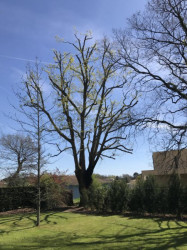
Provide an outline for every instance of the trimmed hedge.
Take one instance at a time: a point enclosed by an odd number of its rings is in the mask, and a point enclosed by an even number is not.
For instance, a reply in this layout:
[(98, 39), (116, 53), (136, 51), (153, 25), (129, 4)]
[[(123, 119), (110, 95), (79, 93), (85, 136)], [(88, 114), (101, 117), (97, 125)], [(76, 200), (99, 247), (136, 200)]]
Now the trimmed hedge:
[[(3, 187), (5, 188), (0, 188), (0, 210), (1, 212), (21, 208), (31, 207), (32, 208), (36, 208), (37, 191), (37, 187)], [(45, 188), (41, 188), (41, 208), (44, 209), (56, 208), (59, 204), (68, 205), (68, 206), (73, 204), (73, 196), (71, 191), (67, 190), (63, 190), (63, 191), (60, 197), (58, 195), (58, 202), (55, 202), (54, 197), (52, 202), (50, 202), (50, 207), (49, 205), (49, 201), (48, 192), (50, 191)]]
[(183, 214), (187, 214), (187, 187), (182, 187), (178, 176), (172, 175), (170, 181), (169, 187), (162, 188), (158, 186), (153, 176), (149, 176), (144, 182), (141, 178), (138, 179), (134, 188), (130, 188), (124, 180), (116, 180), (109, 185), (104, 187), (100, 185), (96, 185), (96, 182), (94, 182), (90, 189), (89, 194), (89, 206), (93, 209), (100, 211), (107, 212), (119, 212), (130, 211), (136, 213), (142, 213), (146, 212), (151, 213), (159, 213), (164, 214), (168, 213), (175, 214), (179, 217)]
[(31, 207), (35, 208), (35, 201), (37, 193), (37, 189), (33, 187), (8, 187), (4, 188), (0, 188), (0, 211), (6, 211), (15, 209), (20, 208)]

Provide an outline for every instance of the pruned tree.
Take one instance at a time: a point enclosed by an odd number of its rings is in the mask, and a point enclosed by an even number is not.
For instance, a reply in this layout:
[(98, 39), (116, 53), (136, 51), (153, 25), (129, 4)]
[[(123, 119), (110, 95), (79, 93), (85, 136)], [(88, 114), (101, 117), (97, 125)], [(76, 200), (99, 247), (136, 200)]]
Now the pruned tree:
[(187, 80), (187, 2), (184, 0), (150, 0), (147, 5), (144, 12), (139, 12), (133, 15), (128, 21), (128, 27), (124, 30), (119, 30), (115, 31), (115, 35), (118, 46), (118, 54), (120, 66), (125, 68), (130, 73), (129, 75), (133, 80), (135, 84), (143, 93), (143, 111), (141, 114), (141, 125), (148, 125), (152, 124), (152, 129), (164, 132), (164, 141), (168, 148), (185, 148), (187, 144)]
[[(126, 92), (124, 88), (127, 84), (121, 77), (117, 65), (118, 60), (110, 60), (114, 57), (114, 51), (111, 44), (105, 39), (99, 43), (91, 43), (92, 37), (86, 34), (82, 39), (75, 35), (76, 43), (64, 42), (71, 46), (72, 53), (64, 53), (54, 50), (54, 63), (45, 68), (44, 72), (47, 76), (46, 84), (48, 83), (52, 91), (50, 96), (47, 100), (44, 91), (36, 84), (34, 72), (31, 69), (29, 75), (24, 83), (27, 91), (26, 93), (29, 100), (26, 105), (33, 108), (38, 109), (46, 116), (51, 125), (47, 128), (48, 132), (56, 132), (63, 141), (58, 147), (59, 151), (71, 150), (73, 156), (75, 167), (75, 174), (79, 184), (80, 196), (80, 205), (86, 205), (87, 201), (87, 191), (92, 181), (92, 175), (95, 167), (99, 160), (105, 157), (115, 159), (116, 152), (131, 153), (132, 149), (126, 146), (127, 138), (124, 133), (128, 127), (134, 124), (133, 115), (133, 108), (137, 103), (137, 95), (136, 91)], [(37, 102), (34, 94), (37, 89), (41, 103)]]
[(9, 135), (5, 135), (1, 136), (0, 140), (0, 144), (1, 150), (0, 157), (3, 162), (6, 165), (7, 171), (9, 168), (12, 185), (21, 172), (32, 170), (36, 168), (37, 146), (29, 135), (17, 134), (7, 134)]

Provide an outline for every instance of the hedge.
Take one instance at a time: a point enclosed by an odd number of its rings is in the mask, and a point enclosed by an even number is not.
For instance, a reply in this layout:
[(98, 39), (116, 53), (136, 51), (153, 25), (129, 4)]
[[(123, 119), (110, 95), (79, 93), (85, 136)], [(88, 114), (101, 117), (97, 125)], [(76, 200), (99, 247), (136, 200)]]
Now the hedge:
[[(24, 208), (28, 207), (32, 208), (36, 208), (37, 191), (37, 187), (2, 187), (4, 188), (0, 188), (0, 212), (5, 211), (12, 210), (20, 208)], [(58, 206), (57, 205), (61, 204), (66, 205), (72, 205), (73, 203), (73, 199), (72, 192), (68, 190), (63, 191), (61, 196), (59, 197), (58, 195), (58, 202), (55, 202), (54, 198), (53, 196), (53, 201), (51, 202), (49, 207), (49, 200), (48, 196), (49, 190), (45, 189), (46, 188), (41, 188), (41, 208), (44, 209), (54, 208)]]

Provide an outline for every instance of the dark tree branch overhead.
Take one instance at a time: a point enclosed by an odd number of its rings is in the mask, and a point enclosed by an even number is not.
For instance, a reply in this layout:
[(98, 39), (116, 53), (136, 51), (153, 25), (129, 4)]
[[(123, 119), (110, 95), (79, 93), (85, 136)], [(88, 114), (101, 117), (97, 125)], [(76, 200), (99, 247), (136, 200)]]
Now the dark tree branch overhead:
[[(116, 41), (119, 47), (118, 54), (121, 60), (119, 62), (120, 67), (125, 67), (126, 71), (130, 72), (129, 76), (135, 83), (137, 88), (141, 90), (145, 98), (144, 110), (142, 114), (142, 124), (145, 125), (147, 123), (157, 125), (165, 124), (170, 131), (173, 138), (176, 134), (175, 141), (178, 138), (180, 142), (179, 146), (186, 147), (187, 143), (186, 139), (187, 135), (187, 2), (184, 0), (150, 0), (147, 5), (145, 11), (136, 13), (129, 20), (129, 24), (128, 29), (115, 31)], [(146, 102), (149, 103), (146, 112)], [(149, 95), (144, 95), (145, 93), (149, 93)], [(182, 134), (183, 140), (180, 139)]]

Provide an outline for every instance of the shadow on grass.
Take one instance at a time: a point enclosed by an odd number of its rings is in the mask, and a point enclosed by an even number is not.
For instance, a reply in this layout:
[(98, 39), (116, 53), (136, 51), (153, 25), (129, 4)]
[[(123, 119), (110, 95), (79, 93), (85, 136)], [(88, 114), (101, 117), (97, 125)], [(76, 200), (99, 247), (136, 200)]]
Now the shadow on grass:
[(185, 223), (186, 225), (185, 226), (181, 224), (181, 221), (174, 220), (170, 219), (165, 219), (156, 218), (152, 219), (156, 222), (157, 222), (158, 225), (160, 229), (163, 229), (163, 222), (166, 222), (167, 228), (170, 229), (170, 223), (171, 221), (176, 222), (174, 223), (178, 226), (178, 230), (180, 228), (187, 229), (187, 222), (185, 221), (184, 220), (183, 224)]
[[(0, 225), (1, 224), (7, 224), (8, 222), (8, 226), (6, 227), (10, 228), (8, 230), (0, 229), (0, 236), (4, 234), (8, 234), (15, 231), (17, 232), (18, 231), (22, 231), (33, 228), (36, 224), (36, 220), (34, 220), (31, 216), (27, 215), (28, 216), (24, 215), (19, 215), (21, 216), (16, 216), (16, 217), (11, 216), (5, 219), (6, 218), (1, 219)], [(27, 226), (20, 228), (20, 221), (27, 219), (31, 221), (32, 222), (31, 226)]]
[(54, 219), (55, 216), (57, 220), (62, 219), (68, 220), (66, 219), (69, 219), (65, 217), (60, 215), (56, 212), (52, 213), (49, 214), (48, 212), (46, 216), (45, 214), (43, 221), (42, 219), (41, 222), (45, 222), (44, 221), (48, 224), (58, 224), (56, 220), (55, 222), (53, 218), (53, 220), (54, 221), (50, 220), (51, 215)]
[[(140, 234), (135, 234), (131, 233), (127, 235), (92, 235), (90, 236), (86, 235), (85, 237), (77, 234), (72, 234), (70, 235), (66, 233), (60, 234), (55, 235), (57, 236), (33, 238), (31, 242), (35, 242), (35, 247), (28, 243), (27, 247), (30, 249), (42, 249), (49, 248), (56, 249), (54, 248), (61, 249), (116, 249), (114, 250), (121, 249), (165, 249), (172, 248), (176, 249), (177, 248), (184, 247), (187, 242), (187, 232), (179, 232), (170, 237), (170, 229), (162, 230), (166, 232), (168, 231), (168, 235), (161, 236), (156, 234), (162, 232), (159, 230), (152, 231), (139, 233)], [(19, 250), (25, 249), (26, 246), (21, 246), (12, 249), (21, 249)], [(6, 249), (13, 247), (12, 245), (8, 245)]]
[[(15, 217), (15, 215), (13, 216), (3, 217), (5, 218), (0, 219), (0, 224), (8, 224), (7, 226), (8, 230), (0, 229), (0, 236), (4, 234), (8, 234), (15, 231), (23, 231), (36, 227), (36, 223), (37, 223), (35, 216), (33, 214), (27, 215), (23, 214), (25, 215), (20, 215)], [(59, 224), (56, 222), (60, 220), (58, 219), (67, 219), (65, 220), (69, 219), (65, 217), (57, 214), (58, 213), (52, 213), (48, 214), (48, 212), (41, 221), (41, 223), (43, 222), (47, 224)], [(24, 224), (25, 222), (25, 220), (29, 220), (30, 226), (25, 226), (25, 227), (20, 224), (24, 219)], [(52, 217), (53, 215), (53, 220), (50, 220), (51, 215)], [(54, 220), (55, 216), (56, 218), (56, 220)]]
[[(98, 230), (96, 233), (88, 232), (83, 235), (81, 231), (69, 233), (64, 232), (48, 235), (29, 238), (24, 242), (24, 245), (17, 246), (9, 244), (6, 245), (6, 249), (14, 249), (18, 250), (29, 249), (44, 249), (48, 248), (57, 249), (115, 249), (113, 250), (121, 249), (158, 249), (179, 248), (187, 246), (187, 226), (184, 222), (176, 221), (169, 219), (152, 218), (159, 226), (156, 228), (144, 228), (136, 224), (130, 225), (127, 223), (119, 223), (115, 222), (110, 224), (111, 232), (105, 232), (105, 229)], [(9, 223), (9, 230), (0, 230), (0, 235), (7, 234), (14, 231), (24, 231), (35, 227), (36, 221), (34, 215), (23, 215), (11, 217), (3, 218), (2, 217), (1, 224)], [(40, 221), (44, 224), (52, 225), (62, 223), (62, 220), (69, 220), (62, 213), (54, 212), (42, 214), (42, 220)], [(30, 226), (20, 227), (19, 223), (23, 220), (29, 220)], [(118, 231), (112, 232), (112, 227), (117, 225), (120, 226)], [(145, 218), (137, 217), (133, 219), (139, 220), (140, 219), (149, 220), (150, 218)], [(81, 213), (81, 215), (77, 213), (77, 217), (83, 218)], [(131, 220), (134, 218), (130, 217), (127, 219)], [(89, 216), (89, 214), (84, 214), (84, 216)]]
[[(172, 220), (172, 227), (170, 224), (170, 220), (153, 219), (158, 225), (157, 229), (143, 228), (137, 226), (115, 223), (111, 224), (111, 232), (109, 233), (103, 229), (94, 234), (89, 232), (84, 235), (78, 232), (74, 232), (70, 233), (62, 232), (54, 235), (40, 236), (34, 238), (28, 238), (24, 245), (14, 246), (10, 244), (6, 246), (6, 249), (14, 249), (18, 250), (29, 249), (47, 249), (45, 248), (54, 249), (115, 249), (113, 250), (122, 249), (166, 249), (171, 248), (178, 249), (187, 246), (187, 226), (182, 225), (180, 222)], [(59, 218), (68, 220), (69, 219), (55, 213), (45, 215), (43, 221), (50, 225), (50, 223), (54, 224), (54, 216), (58, 220)], [(112, 233), (112, 226), (113, 224), (121, 226), (118, 232)], [(49, 218), (53, 215), (53, 221)], [(20, 230), (25, 230), (30, 228), (24, 228)], [(165, 221), (164, 225), (161, 224)], [(175, 223), (173, 226), (173, 222)]]

